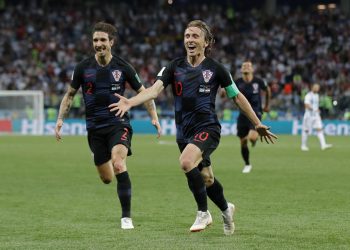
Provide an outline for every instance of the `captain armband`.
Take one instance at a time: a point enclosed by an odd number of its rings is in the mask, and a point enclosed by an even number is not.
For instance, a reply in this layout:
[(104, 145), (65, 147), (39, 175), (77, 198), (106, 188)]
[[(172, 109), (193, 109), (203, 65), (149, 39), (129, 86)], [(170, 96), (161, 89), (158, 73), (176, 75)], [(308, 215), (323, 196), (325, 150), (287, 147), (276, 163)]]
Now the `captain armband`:
[(229, 98), (232, 98), (236, 96), (240, 93), (236, 85), (234, 84), (236, 83), (232, 83), (232, 84), (226, 87), (225, 88), (226, 93)]

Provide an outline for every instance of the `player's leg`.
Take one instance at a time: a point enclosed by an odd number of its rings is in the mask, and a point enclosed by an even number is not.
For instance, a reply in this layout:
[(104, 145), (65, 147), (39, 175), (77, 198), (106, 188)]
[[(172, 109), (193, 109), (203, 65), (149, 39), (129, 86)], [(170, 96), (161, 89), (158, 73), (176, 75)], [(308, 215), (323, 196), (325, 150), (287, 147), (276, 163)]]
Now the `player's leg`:
[(301, 145), (301, 150), (303, 151), (307, 151), (310, 149), (307, 146), (307, 141), (309, 133), (311, 133), (311, 118), (306, 115), (304, 115), (302, 125)]
[(122, 211), (121, 227), (124, 229), (132, 229), (133, 227), (131, 216), (131, 183), (128, 172), (127, 173), (126, 161), (128, 149), (122, 144), (118, 144), (112, 148), (112, 159), (113, 169), (116, 177), (117, 183), (117, 192), (119, 200), (121, 205)]
[(202, 159), (201, 153), (200, 149), (196, 146), (192, 144), (187, 144), (181, 154), (179, 159), (181, 168), (184, 171), (187, 178), (188, 184), (193, 194), (198, 206), (198, 210), (203, 212), (207, 211), (207, 206), (206, 191), (204, 182), (200, 172), (197, 166)]
[[(212, 219), (210, 214), (208, 210), (207, 201), (207, 196), (205, 184), (200, 172), (197, 166), (202, 159), (202, 154), (200, 150), (196, 145), (192, 144), (187, 144), (187, 145), (182, 152), (180, 158), (180, 164), (182, 169), (185, 173), (188, 181), (188, 185), (193, 194), (197, 204), (197, 215), (195, 221), (189, 230), (192, 232), (197, 232), (202, 230), (212, 223)], [(180, 149), (181, 151), (181, 147), (179, 144)]]
[(250, 129), (248, 135), (248, 140), (252, 143), (250, 144), (254, 147), (255, 146), (257, 141), (259, 137), (259, 136), (258, 132), (254, 129)]
[(127, 170), (126, 161), (128, 155), (131, 155), (131, 144), (132, 132), (131, 128), (127, 127), (113, 127), (109, 134), (109, 144), (111, 155), (111, 160), (113, 167), (114, 173), (116, 177), (117, 183), (117, 192), (120, 202), (122, 210), (121, 227), (123, 229), (130, 229), (134, 228), (132, 223), (131, 216), (131, 200), (132, 190), (130, 178)]
[(95, 165), (99, 175), (103, 183), (108, 184), (112, 181), (114, 176), (113, 167), (110, 158), (110, 154), (107, 147), (106, 146), (104, 133), (105, 133), (104, 129), (101, 129), (96, 131), (88, 132), (88, 140), (89, 146), (92, 152)]
[(313, 122), (313, 126), (316, 130), (316, 133), (320, 143), (321, 149), (324, 150), (332, 147), (332, 145), (331, 144), (327, 144), (325, 139), (324, 132), (322, 128), (323, 127), (322, 123), (321, 118), (318, 114), (316, 117), (315, 115)]
[(244, 173), (249, 173), (253, 167), (250, 165), (249, 156), (248, 140), (248, 136), (250, 129), (249, 123), (250, 123), (246, 118), (240, 117), (242, 118), (239, 117), (237, 124), (237, 135), (240, 139), (240, 143), (241, 155), (244, 161), (245, 165), (242, 171)]
[(249, 159), (250, 153), (248, 145), (248, 137), (246, 136), (242, 138), (240, 138), (241, 154), (242, 158), (243, 158), (245, 165), (242, 171), (242, 173), (249, 173), (251, 171), (252, 167), (252, 166)]
[(206, 167), (202, 167), (203, 165), (205, 166), (210, 165), (210, 160), (209, 156), (205, 156), (205, 159), (200, 163), (201, 167), (201, 172), (203, 178), (205, 182), (208, 197), (212, 200), (215, 205), (221, 210), (224, 223), (224, 234), (229, 235), (233, 234), (234, 230), (233, 215), (235, 207), (232, 203), (228, 203), (225, 198), (222, 185), (214, 176), (211, 166)]
[(110, 160), (102, 164), (96, 166), (99, 176), (103, 183), (107, 184), (111, 183), (114, 177), (113, 166), (112, 167), (112, 163)]

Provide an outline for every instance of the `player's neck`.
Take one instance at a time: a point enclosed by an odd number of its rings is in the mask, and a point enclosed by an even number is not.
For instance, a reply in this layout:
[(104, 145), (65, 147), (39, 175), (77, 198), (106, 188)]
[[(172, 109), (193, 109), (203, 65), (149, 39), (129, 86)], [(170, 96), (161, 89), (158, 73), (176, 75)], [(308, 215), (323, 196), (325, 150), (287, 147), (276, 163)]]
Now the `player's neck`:
[(245, 77), (243, 77), (243, 79), (244, 81), (249, 83), (250, 82), (253, 80), (253, 75)]
[(99, 57), (95, 54), (95, 58), (97, 62), (100, 66), (104, 66), (108, 65), (112, 58), (112, 54), (106, 54), (105, 56)]
[(196, 67), (202, 63), (202, 62), (205, 58), (204, 54), (198, 54), (200, 55), (192, 56), (187, 56), (187, 60), (189, 64), (193, 67)]

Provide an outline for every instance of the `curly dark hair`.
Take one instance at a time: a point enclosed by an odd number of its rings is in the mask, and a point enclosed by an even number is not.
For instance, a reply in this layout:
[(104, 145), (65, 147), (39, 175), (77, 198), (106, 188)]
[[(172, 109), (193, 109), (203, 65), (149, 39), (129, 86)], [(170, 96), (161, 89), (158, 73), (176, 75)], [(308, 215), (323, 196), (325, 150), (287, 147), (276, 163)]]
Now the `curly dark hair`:
[(117, 29), (112, 25), (108, 23), (103, 22), (99, 22), (94, 25), (94, 26), (92, 34), (93, 34), (98, 31), (107, 33), (110, 41), (111, 40), (116, 39)]

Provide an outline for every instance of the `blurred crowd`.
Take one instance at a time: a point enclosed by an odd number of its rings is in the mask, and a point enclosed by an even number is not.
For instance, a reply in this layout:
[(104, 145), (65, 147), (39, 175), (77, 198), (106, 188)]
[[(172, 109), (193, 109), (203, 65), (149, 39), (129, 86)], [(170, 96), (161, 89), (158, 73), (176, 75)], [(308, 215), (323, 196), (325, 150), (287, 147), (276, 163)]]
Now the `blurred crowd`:
[[(82, 59), (93, 54), (91, 35), (91, 29), (96, 21), (105, 21), (115, 24), (118, 29), (117, 45), (114, 53), (124, 58), (134, 66), (147, 87), (151, 86), (159, 70), (173, 58), (184, 55), (183, 42), (183, 31), (189, 20), (202, 19), (210, 25), (215, 36), (216, 42), (211, 56), (224, 64), (236, 78), (240, 76), (239, 68), (244, 60), (250, 59), (256, 67), (256, 75), (266, 80), (272, 89), (272, 98), (270, 119), (300, 118), (303, 111), (303, 99), (311, 84), (316, 82), (321, 85), (321, 109), (325, 118), (342, 118), (350, 107), (350, 20), (337, 9), (320, 12), (302, 8), (278, 7), (274, 16), (267, 16), (260, 10), (253, 9), (247, 12), (239, 12), (229, 5), (190, 4), (185, 6), (165, 3), (158, 1), (109, 1), (103, 3), (89, 0), (76, 3), (72, 1), (53, 2), (47, 1), (13, 1), (0, 5), (0, 90), (43, 90), (45, 94), (45, 108), (52, 110), (56, 110), (69, 82), (74, 66)], [(171, 95), (165, 91), (157, 100), (159, 111), (165, 114), (171, 109)], [(219, 112), (224, 114), (224, 110), (231, 110), (235, 107), (228, 100), (218, 97), (217, 103)], [(83, 107), (80, 94), (74, 102), (72, 115), (81, 116)]]

